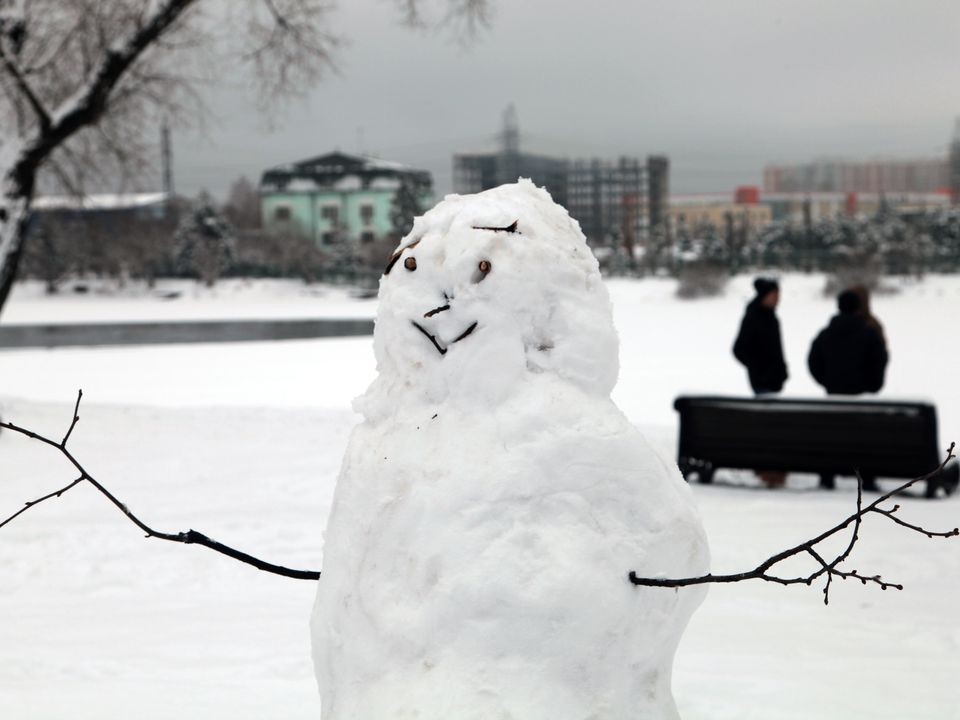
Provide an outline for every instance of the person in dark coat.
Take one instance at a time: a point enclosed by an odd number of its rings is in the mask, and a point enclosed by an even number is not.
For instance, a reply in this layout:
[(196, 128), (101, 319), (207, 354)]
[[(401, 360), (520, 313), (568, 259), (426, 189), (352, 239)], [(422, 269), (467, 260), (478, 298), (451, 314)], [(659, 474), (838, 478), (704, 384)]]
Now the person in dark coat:
[(733, 347), (733, 355), (746, 367), (751, 387), (756, 394), (775, 393), (781, 390), (788, 375), (783, 353), (779, 322), (774, 312), (779, 300), (779, 285), (774, 279), (758, 278), (754, 282), (756, 296), (748, 305)]
[[(885, 340), (879, 324), (864, 306), (861, 294), (855, 288), (842, 292), (838, 297), (839, 313), (832, 318), (828, 326), (818, 334), (812, 344), (808, 357), (808, 367), (815, 380), (826, 389), (828, 394), (858, 395), (867, 392), (878, 392), (883, 386), (888, 356)], [(863, 488), (869, 491), (877, 491), (876, 478), (868, 476), (863, 476)], [(820, 480), (821, 487), (833, 488), (835, 483), (834, 476), (822, 473)]]
[(863, 314), (861, 301), (857, 293), (847, 289), (838, 296), (839, 313), (832, 318), (828, 326), (820, 332), (812, 343), (808, 357), (808, 367), (813, 377), (830, 394), (855, 395), (878, 392), (883, 386), (888, 355), (883, 337)]
[[(779, 301), (779, 285), (774, 279), (758, 278), (754, 282), (756, 296), (747, 306), (733, 349), (734, 355), (747, 369), (751, 387), (757, 395), (780, 392), (788, 375), (783, 354), (779, 323), (774, 311)], [(756, 473), (763, 484), (769, 488), (780, 488), (786, 483), (786, 472), (762, 470)]]

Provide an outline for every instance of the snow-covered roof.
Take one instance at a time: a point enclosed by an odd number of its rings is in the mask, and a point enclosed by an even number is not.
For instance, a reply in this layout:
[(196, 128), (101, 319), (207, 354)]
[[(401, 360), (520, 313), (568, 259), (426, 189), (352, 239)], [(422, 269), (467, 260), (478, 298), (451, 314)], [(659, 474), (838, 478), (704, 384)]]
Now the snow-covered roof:
[(395, 162), (369, 156), (334, 152), (292, 163), (286, 163), (272, 167), (264, 172), (260, 184), (260, 192), (312, 192), (326, 190), (346, 190), (366, 188), (374, 181), (385, 178), (409, 177), (419, 184), (432, 185), (429, 173)]
[(151, 206), (167, 202), (168, 194), (164, 192), (152, 192), (150, 193), (99, 194), (91, 194), (80, 197), (68, 195), (58, 196), (37, 196), (31, 203), (32, 209), (39, 210), (70, 209), (102, 210), (129, 209)]

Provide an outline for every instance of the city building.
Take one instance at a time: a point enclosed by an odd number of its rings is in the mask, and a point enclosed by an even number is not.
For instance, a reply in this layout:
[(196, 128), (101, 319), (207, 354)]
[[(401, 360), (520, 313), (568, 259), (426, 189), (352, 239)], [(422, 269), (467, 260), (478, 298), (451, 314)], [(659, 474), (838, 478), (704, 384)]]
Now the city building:
[(710, 226), (723, 230), (732, 221), (736, 227), (756, 230), (770, 223), (773, 218), (771, 207), (759, 200), (759, 193), (745, 192), (746, 188), (739, 188), (733, 196), (727, 193), (707, 193), (691, 195), (671, 195), (667, 212), (670, 219), (670, 227), (674, 235), (683, 234), (696, 235), (698, 229)]
[(657, 155), (647, 157), (648, 187), (648, 208), (649, 218), (648, 223), (651, 234), (660, 235), (669, 240), (669, 226), (667, 222), (670, 198), (669, 189), (669, 159), (665, 156)]
[(519, 146), (519, 131), (515, 107), (511, 104), (504, 113), (504, 126), (500, 135), (501, 147), (496, 153), (466, 153), (453, 155), (453, 169), (454, 191), (460, 194), (471, 194), (507, 183), (516, 182), (519, 177), (530, 178), (536, 185), (545, 187), (557, 203), (567, 206), (567, 181), (568, 161), (564, 159), (521, 152)]
[(950, 201), (949, 194), (944, 192), (924, 193), (893, 192), (889, 193), (825, 192), (761, 192), (756, 186), (741, 186), (732, 193), (710, 193), (691, 195), (674, 195), (670, 197), (669, 212), (671, 228), (675, 234), (682, 226), (692, 233), (697, 226), (710, 225), (724, 229), (728, 213), (736, 223), (745, 223), (752, 229), (756, 230), (773, 221), (801, 223), (844, 216), (872, 216), (884, 209), (905, 212), (930, 210), (947, 206)]
[(369, 157), (335, 152), (269, 169), (262, 174), (259, 190), (264, 231), (274, 234), (308, 237), (318, 245), (333, 245), (342, 243), (367, 244), (398, 234), (395, 209), (398, 197), (402, 194), (415, 199), (420, 212), (429, 208), (433, 203), (431, 174), (399, 164)]
[(593, 245), (624, 244), (630, 246), (648, 238), (648, 206), (646, 165), (637, 158), (620, 157), (617, 161), (607, 161), (599, 159), (575, 160), (569, 164), (567, 177), (568, 211), (579, 223), (583, 232)]
[(947, 158), (928, 158), (926, 159), (855, 161), (824, 159), (802, 164), (768, 166), (764, 168), (763, 188), (765, 193), (808, 193), (823, 192), (844, 193), (848, 192), (882, 194), (891, 193), (934, 193), (950, 186), (950, 176)]
[(644, 160), (633, 157), (621, 157), (615, 161), (596, 158), (570, 160), (521, 152), (519, 146), (519, 132), (515, 109), (511, 105), (504, 114), (504, 127), (500, 134), (501, 148), (495, 152), (466, 154), (462, 153), (454, 155), (454, 190), (460, 194), (476, 193), (524, 177), (547, 189), (555, 201), (564, 206), (579, 223), (589, 242), (595, 245), (644, 243), (654, 228), (663, 228), (669, 196), (669, 160), (663, 156), (651, 156)]
[(960, 204), (960, 118), (956, 118), (954, 133), (950, 146), (949, 156), (948, 160), (949, 164), (949, 184), (951, 199), (954, 204)]

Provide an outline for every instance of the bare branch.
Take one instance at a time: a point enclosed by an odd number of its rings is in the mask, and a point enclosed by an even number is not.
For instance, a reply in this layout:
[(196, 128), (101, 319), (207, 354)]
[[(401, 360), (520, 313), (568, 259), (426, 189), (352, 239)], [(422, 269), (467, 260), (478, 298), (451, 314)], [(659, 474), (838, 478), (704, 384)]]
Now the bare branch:
[(27, 103), (36, 115), (41, 132), (45, 132), (49, 130), (51, 123), (50, 115), (16, 60), (5, 50), (4, 43), (0, 39), (0, 59), (21, 95), (26, 99)]
[(63, 439), (60, 444), (60, 448), (65, 448), (70, 437), (79, 419), (79, 406), (82, 399), (82, 389), (78, 390), (78, 394), (71, 423)]
[[(955, 455), (955, 443), (951, 443), (941, 464), (929, 473), (909, 480), (864, 507), (862, 491), (863, 480), (857, 472), (857, 511), (830, 529), (811, 539), (772, 556), (753, 569), (745, 572), (726, 575), (709, 574), (696, 577), (673, 579), (639, 577), (633, 570), (627, 575), (632, 584), (640, 586), (673, 588), (712, 583), (729, 583), (757, 579), (784, 585), (801, 584), (809, 585), (825, 574), (824, 603), (828, 604), (830, 587), (833, 578), (860, 580), (863, 584), (874, 583), (884, 590), (888, 588), (903, 589), (902, 585), (886, 581), (879, 575), (863, 575), (856, 570), (848, 571), (839, 570), (838, 566), (849, 558), (858, 540), (863, 517), (871, 513), (882, 515), (902, 526), (929, 537), (955, 537), (960, 535), (960, 527), (944, 532), (934, 532), (902, 520), (894, 515), (900, 508), (899, 504), (888, 510), (880, 507), (882, 503), (903, 492), (917, 483), (928, 481), (938, 475)], [(813, 558), (819, 567), (808, 575), (786, 578), (768, 572), (781, 562), (805, 554)], [(841, 553), (828, 563), (816, 550), (819, 544), (852, 525), (853, 529), (849, 542)]]
[(27, 502), (24, 507), (0, 523), (0, 528), (31, 508), (53, 497), (58, 497), (80, 483), (85, 481), (91, 485), (105, 497), (148, 537), (185, 544), (198, 544), (269, 573), (298, 579), (317, 580), (321, 576), (319, 571), (293, 569), (267, 562), (217, 541), (198, 531), (191, 529), (184, 532), (170, 533), (160, 531), (152, 528), (131, 511), (128, 507), (92, 476), (86, 470), (67, 448), (67, 443), (79, 419), (79, 406), (82, 396), (82, 389), (78, 395), (71, 424), (63, 440), (59, 442), (17, 425), (11, 422), (0, 422), (0, 428), (5, 428), (57, 449), (80, 474), (78, 478), (65, 487), (32, 501)]
[(54, 497), (58, 498), (63, 494), (87, 478), (80, 476), (69, 484), (57, 490), (32, 501), (27, 501), (21, 509), (5, 519), (0, 524), (0, 528), (5, 526), (21, 514), (25, 512), (34, 506)]
[(133, 33), (123, 41), (111, 45), (91, 73), (89, 80), (74, 94), (66, 98), (54, 112), (47, 127), (41, 127), (14, 172), (32, 172), (52, 151), (80, 129), (96, 122), (106, 110), (111, 93), (127, 71), (153, 42), (157, 40), (197, 0), (163, 0), (143, 24), (138, 25)]

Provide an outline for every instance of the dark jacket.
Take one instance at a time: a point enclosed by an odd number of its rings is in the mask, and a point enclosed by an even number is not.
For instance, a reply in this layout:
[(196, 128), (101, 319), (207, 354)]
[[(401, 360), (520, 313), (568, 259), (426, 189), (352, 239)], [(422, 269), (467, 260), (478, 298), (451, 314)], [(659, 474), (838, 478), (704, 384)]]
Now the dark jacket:
[(808, 357), (808, 366), (814, 379), (825, 388), (828, 394), (848, 394), (853, 395), (869, 392), (878, 392), (883, 385), (888, 355), (883, 339), (862, 316), (853, 314), (838, 314), (832, 318), (828, 326), (820, 332), (813, 342)]
[(747, 368), (751, 386), (755, 392), (779, 392), (788, 376), (783, 354), (779, 323), (773, 309), (765, 307), (758, 298), (749, 303), (741, 324), (733, 349), (734, 356)]

